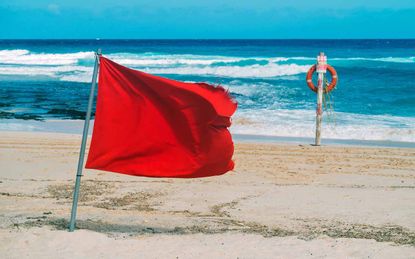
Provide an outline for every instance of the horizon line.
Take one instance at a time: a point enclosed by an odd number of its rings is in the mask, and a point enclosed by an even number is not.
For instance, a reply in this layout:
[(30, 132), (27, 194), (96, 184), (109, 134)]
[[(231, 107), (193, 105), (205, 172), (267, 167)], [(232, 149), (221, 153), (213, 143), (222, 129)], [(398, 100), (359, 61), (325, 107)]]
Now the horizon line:
[(0, 41), (15, 40), (23, 40), (21, 41), (28, 40), (94, 40), (98, 41), (103, 40), (167, 40), (173, 40), (171, 41), (178, 40), (198, 41), (219, 40), (225, 40), (229, 41), (236, 40), (234, 41), (241, 40), (265, 40), (263, 41), (270, 40), (268, 41), (277, 40), (415, 40), (415, 38), (0, 38)]

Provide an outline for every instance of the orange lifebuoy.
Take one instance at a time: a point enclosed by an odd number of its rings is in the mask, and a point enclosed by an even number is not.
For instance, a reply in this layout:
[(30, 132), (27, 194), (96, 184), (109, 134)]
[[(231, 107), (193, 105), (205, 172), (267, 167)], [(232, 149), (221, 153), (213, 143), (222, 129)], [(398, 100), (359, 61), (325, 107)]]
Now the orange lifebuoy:
[[(338, 80), (337, 72), (336, 71), (332, 66), (328, 65), (327, 64), (327, 69), (330, 73), (332, 78), (332, 80), (329, 85), (325, 88), (324, 89), (324, 93), (327, 93), (333, 90), (337, 84)], [(317, 92), (317, 88), (314, 84), (312, 80), (313, 73), (316, 71), (316, 65), (313, 65), (309, 70), (307, 73), (306, 79), (308, 87), (312, 90), (312, 91)]]

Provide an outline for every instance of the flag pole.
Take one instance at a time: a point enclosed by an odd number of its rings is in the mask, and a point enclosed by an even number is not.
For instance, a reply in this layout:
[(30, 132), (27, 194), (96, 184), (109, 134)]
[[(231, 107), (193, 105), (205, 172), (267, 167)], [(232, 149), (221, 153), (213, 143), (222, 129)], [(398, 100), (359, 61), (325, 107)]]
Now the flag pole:
[(97, 81), (97, 76), (99, 68), (99, 58), (101, 54), (101, 49), (98, 49), (95, 55), (95, 62), (92, 79), (89, 98), (87, 111), (85, 120), (84, 124), (83, 133), (80, 151), (77, 170), (76, 178), (73, 196), (73, 200), (69, 228), (69, 232), (73, 232), (75, 228), (76, 217), (80, 185), (81, 179), (84, 160), (85, 151), (88, 134), (90, 120), (93, 102), (96, 83)]

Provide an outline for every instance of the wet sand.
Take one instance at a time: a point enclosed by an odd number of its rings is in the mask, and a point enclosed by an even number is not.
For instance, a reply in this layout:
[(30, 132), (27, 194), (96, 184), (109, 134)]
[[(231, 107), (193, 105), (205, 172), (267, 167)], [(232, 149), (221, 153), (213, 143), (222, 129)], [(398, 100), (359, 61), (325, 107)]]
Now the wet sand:
[(86, 169), (82, 179), (78, 218), (78, 230), (73, 233), (66, 232), (72, 200), (72, 193), (80, 143), (80, 135), (46, 133), (0, 132), (0, 251), (6, 258), (63, 257), (111, 258), (115, 257), (170, 258), (273, 258), (277, 257), (378, 258), (415, 258), (415, 149), (338, 146), (317, 147), (295, 144), (236, 143), (235, 157), (236, 167), (234, 171), (222, 176), (199, 179), (159, 179), (135, 177)]

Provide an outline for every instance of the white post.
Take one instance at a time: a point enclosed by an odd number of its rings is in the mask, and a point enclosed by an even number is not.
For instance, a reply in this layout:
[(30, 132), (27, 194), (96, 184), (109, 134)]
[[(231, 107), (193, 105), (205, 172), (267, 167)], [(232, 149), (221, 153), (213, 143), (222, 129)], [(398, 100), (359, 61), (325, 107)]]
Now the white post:
[(316, 120), (316, 131), (315, 144), (316, 146), (320, 146), (321, 142), (321, 133), (322, 115), (323, 113), (322, 108), (323, 86), (324, 82), (324, 78), (327, 68), (327, 58), (322, 51), (319, 56), (317, 58), (317, 68), (316, 70), (318, 74), (318, 84), (317, 99)]
[(101, 54), (101, 49), (97, 49), (99, 50), (95, 53), (95, 62), (92, 79), (89, 98), (87, 111), (85, 120), (84, 124), (83, 133), (78, 164), (75, 184), (73, 196), (73, 202), (72, 206), (71, 217), (69, 227), (69, 232), (73, 232), (75, 228), (77, 207), (78, 202), (80, 185), (82, 173), (86, 145), (88, 133), (91, 114), (94, 96), (95, 88), (97, 80), (97, 76), (99, 68), (99, 58)]

